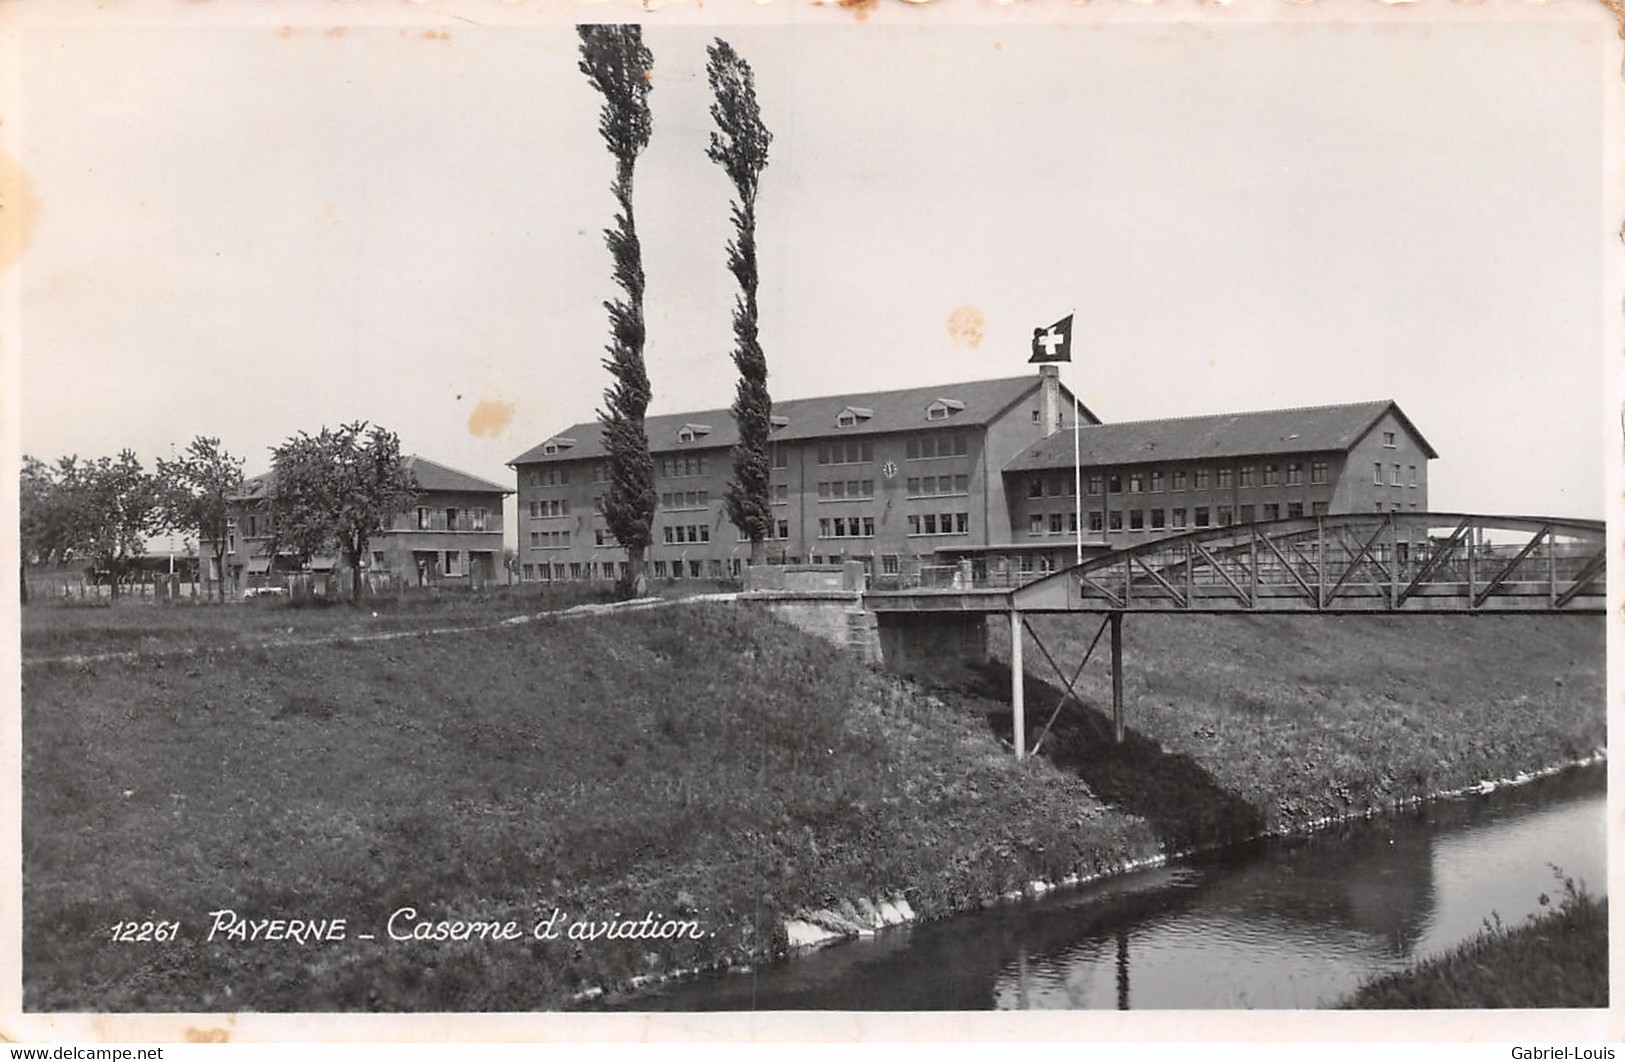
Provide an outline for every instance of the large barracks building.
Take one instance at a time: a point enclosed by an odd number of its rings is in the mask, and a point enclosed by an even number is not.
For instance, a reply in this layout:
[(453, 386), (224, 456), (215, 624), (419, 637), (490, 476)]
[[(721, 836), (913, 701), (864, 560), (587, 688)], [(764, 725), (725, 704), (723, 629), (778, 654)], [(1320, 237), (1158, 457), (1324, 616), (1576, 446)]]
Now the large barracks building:
[[(776, 564), (863, 562), (874, 577), (907, 577), (921, 569), (969, 560), (977, 577), (1051, 571), (1074, 560), (1080, 511), (1086, 556), (1189, 530), (1315, 514), (1427, 510), (1427, 462), (1438, 455), (1393, 401), (1105, 424), (1080, 403), (1078, 440), (1083, 498), (1077, 504), (1072, 399), (1053, 365), (1041, 365), (1038, 375), (775, 402), (771, 489), (776, 520), (767, 554)], [(750, 545), (728, 520), (723, 499), (738, 431), (728, 409), (647, 417), (659, 499), (648, 562), (654, 578), (719, 578), (739, 575)], [(520, 575), (526, 580), (613, 579), (627, 563), (598, 510), (609, 485), (600, 424), (586, 421), (551, 437), (509, 462), (518, 475)]]

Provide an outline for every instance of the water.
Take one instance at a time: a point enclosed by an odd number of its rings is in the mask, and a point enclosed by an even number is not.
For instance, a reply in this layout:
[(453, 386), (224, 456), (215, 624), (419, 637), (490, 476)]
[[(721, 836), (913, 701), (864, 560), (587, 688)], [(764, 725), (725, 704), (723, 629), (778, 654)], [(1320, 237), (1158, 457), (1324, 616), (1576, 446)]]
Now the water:
[(1594, 767), (1481, 797), (1441, 802), (1409, 812), (1140, 873), (1033, 901), (879, 934), (871, 940), (842, 944), (747, 974), (719, 975), (679, 982), (617, 1001), (615, 1007), (642, 1010), (873, 1010), (1306, 1008), (1333, 1004), (1371, 976), (1400, 968), (1470, 938), (1494, 915), (1513, 926), (1539, 910), (1543, 892), (1556, 904), (1563, 893), (1551, 863), (1598, 895), (1605, 894), (1605, 771)]

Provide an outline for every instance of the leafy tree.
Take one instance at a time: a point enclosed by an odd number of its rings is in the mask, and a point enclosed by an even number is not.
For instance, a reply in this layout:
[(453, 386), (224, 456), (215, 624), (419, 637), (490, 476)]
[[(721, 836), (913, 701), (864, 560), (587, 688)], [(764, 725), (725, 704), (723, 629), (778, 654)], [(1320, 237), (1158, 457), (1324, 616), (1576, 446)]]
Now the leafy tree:
[(49, 507), (50, 541), (59, 556), (74, 555), (88, 560), (94, 570), (110, 573), (115, 600), (119, 581), (132, 561), (144, 554), (146, 537), (169, 529), (157, 480), (145, 472), (133, 452), (126, 448), (117, 459), (104, 458), (81, 462), (74, 456), (58, 460)]
[(767, 383), (767, 363), (758, 339), (758, 265), (755, 236), (755, 207), (760, 173), (765, 166), (772, 136), (761, 120), (752, 68), (720, 37), (708, 48), (707, 74), (714, 98), (710, 111), (718, 129), (711, 133), (707, 157), (724, 168), (738, 196), (731, 209), (736, 236), (727, 244), (728, 266), (740, 286), (732, 317), (735, 336), (733, 359), (740, 374), (732, 409), (740, 436), (732, 451), (733, 472), (725, 491), (730, 520), (749, 538), (752, 565), (765, 561), (765, 543), (773, 524), (769, 484), (771, 472), (770, 443), (772, 405)]
[(625, 297), (604, 302), (612, 328), (604, 365), (615, 380), (605, 392), (605, 408), (598, 413), (609, 462), (610, 488), (602, 506), (607, 525), (628, 556), (630, 573), (621, 590), (641, 596), (646, 587), (645, 561), (655, 510), (654, 466), (645, 429), (645, 414), (652, 394), (644, 361), (645, 322), (643, 314), (644, 276), (632, 205), (634, 166), (651, 135), (652, 121), (647, 101), (651, 86), (652, 55), (642, 42), (640, 26), (589, 25), (577, 27), (581, 40), (579, 69), (605, 98), (598, 128), (617, 166), (611, 189), (619, 205), (614, 227), (604, 231), (614, 263), (614, 276)]
[[(242, 460), (221, 449), (219, 439), (199, 436), (194, 439), (180, 456), (172, 461), (158, 460), (157, 479), (161, 487), (166, 522), (173, 527), (197, 531), (200, 543), (208, 543), (218, 569), (223, 572), (228, 539), (231, 499), (240, 493), (243, 485)], [(225, 584), (223, 578), (217, 582), (219, 597), (224, 600)]]
[(420, 492), (415, 477), (403, 461), (398, 436), (381, 427), (357, 421), (313, 436), (303, 432), (273, 450), (272, 482), (269, 491), (271, 556), (284, 549), (305, 560), (319, 553), (338, 552), (354, 574), (352, 600), (358, 603), (364, 591), (361, 570), (371, 537), (412, 506)]
[(55, 469), (36, 458), (25, 455), (19, 478), (19, 587), (21, 604), (28, 603), (27, 566), (31, 563), (61, 563), (66, 560), (69, 545), (66, 494), (59, 484)]

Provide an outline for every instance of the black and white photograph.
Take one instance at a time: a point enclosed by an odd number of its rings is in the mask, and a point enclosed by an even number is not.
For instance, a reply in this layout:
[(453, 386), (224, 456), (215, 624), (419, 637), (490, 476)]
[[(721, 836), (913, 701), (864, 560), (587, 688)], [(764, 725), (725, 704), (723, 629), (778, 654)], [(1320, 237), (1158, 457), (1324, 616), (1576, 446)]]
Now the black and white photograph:
[(1620, 492), (1621, 20), (1597, 2), (1234, 2), (622, 4), (71, 3), (0, 8), (0, 251), (7, 525), (16, 529), (5, 770), (14, 802), (5, 1037), (309, 1040), (365, 1015), (438, 1016), (470, 1040), (497, 1016), (727, 1038), (729, 1015), (781, 1015), (781, 1034), (870, 1039), (924, 1014), (955, 1013), (954, 1039), (1007, 1011), (1068, 1011), (1054, 1038), (1166, 1036), (1171, 1015), (1200, 1036), (1428, 1040), (1610, 1039), (1607, 732), (1610, 516)]

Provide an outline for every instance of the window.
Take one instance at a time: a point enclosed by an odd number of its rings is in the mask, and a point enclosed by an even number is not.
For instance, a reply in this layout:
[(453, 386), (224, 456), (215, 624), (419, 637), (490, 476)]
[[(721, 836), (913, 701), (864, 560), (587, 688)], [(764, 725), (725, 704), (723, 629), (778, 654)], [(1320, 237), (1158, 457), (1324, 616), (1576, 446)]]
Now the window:
[(1314, 515), (1319, 516), (1328, 514), (1328, 503), (1323, 501), (1317, 501), (1312, 503), (1312, 511)]
[(1038, 535), (1043, 533), (1043, 514), (1031, 514), (1029, 518), (1029, 535)]
[(899, 557), (895, 554), (886, 554), (882, 556), (882, 574), (893, 575), (899, 574)]
[(1240, 507), (1240, 523), (1253, 523), (1256, 519), (1254, 505), (1244, 505)]
[(531, 548), (540, 548), (541, 544), (541, 532), (531, 531), (529, 538)]
[(1279, 467), (1274, 464), (1264, 464), (1262, 472), (1262, 483), (1266, 486), (1274, 486), (1279, 484)]
[(1108, 528), (1109, 532), (1120, 532), (1123, 528), (1123, 514), (1121, 510), (1111, 510), (1108, 514)]
[(1373, 484), (1377, 486), (1383, 485), (1383, 470), (1381, 462), (1374, 462), (1374, 475)]
[(1231, 507), (1227, 506), (1219, 506), (1217, 509), (1217, 524), (1222, 527), (1229, 526), (1233, 523), (1232, 516), (1233, 515)]
[(1304, 514), (1303, 502), (1290, 502), (1288, 505), (1288, 512), (1287, 514), (1289, 518), (1301, 518)]
[(1161, 492), (1164, 488), (1164, 473), (1160, 470), (1156, 470), (1149, 473), (1149, 490), (1153, 492)]
[(968, 534), (968, 513), (956, 513), (954, 517), (955, 534)]
[(1115, 494), (1122, 494), (1122, 476), (1115, 474), (1107, 476), (1107, 483), (1108, 493)]
[(1101, 492), (1103, 477), (1097, 474), (1093, 474), (1088, 477), (1087, 484), (1087, 494), (1091, 496), (1098, 496)]
[(1041, 415), (1040, 411), (1036, 409), (1031, 411), (1031, 417), (1032, 423), (1036, 424), (1040, 423)]
[(1129, 477), (1129, 493), (1142, 493), (1144, 489), (1144, 478), (1142, 474), (1138, 473), (1132, 473)]
[(569, 567), (571, 580), (578, 580), (581, 576), (581, 562), (570, 562)]
[(1381, 501), (1377, 501), (1373, 503), (1373, 507), (1375, 512), (1383, 512), (1383, 505)]
[(1174, 508), (1172, 511), (1172, 528), (1176, 530), (1181, 530), (1186, 528), (1187, 524), (1186, 514), (1187, 510), (1183, 508)]
[(953, 493), (960, 494), (968, 494), (968, 475), (963, 474), (953, 476)]
[(1216, 473), (1216, 487), (1223, 489), (1230, 489), (1233, 485), (1233, 470), (1226, 468), (1219, 468)]
[(924, 533), (929, 534), (937, 534), (937, 521), (936, 514), (928, 513), (923, 515), (922, 518)]
[(779, 520), (777, 526), (778, 529), (777, 536), (780, 540), (787, 540), (789, 537), (789, 524), (787, 520)]
[(1249, 487), (1253, 486), (1253, 466), (1242, 466), (1238, 472), (1238, 486), (1243, 487)]
[(664, 544), (674, 544), (674, 530), (672, 526), (666, 526), (662, 528)]
[(1205, 469), (1198, 469), (1193, 472), (1193, 489), (1200, 490), (1205, 490), (1209, 488), (1210, 476), (1209, 470)]
[(921, 525), (920, 516), (913, 514), (907, 515), (907, 533), (910, 535), (919, 535), (921, 532)]
[(459, 551), (447, 550), (445, 556), (445, 573), (448, 575), (454, 575), (459, 574), (458, 569)]
[(1209, 511), (1208, 507), (1197, 507), (1194, 511), (1194, 526), (1201, 528), (1210, 526)]
[(1384, 448), (1396, 448), (1396, 436), (1394, 432), (1389, 431), (1382, 433), (1383, 441)]
[(523, 575), (522, 577), (524, 581), (532, 581), (535, 577), (535, 565), (526, 563), (523, 567)]
[(1043, 482), (1041, 478), (1035, 476), (1029, 481), (1028, 494), (1028, 498), (1039, 498), (1043, 497)]
[(862, 535), (865, 537), (873, 537), (874, 533), (874, 517), (866, 516), (862, 518)]
[(1052, 534), (1060, 534), (1063, 529), (1063, 513), (1056, 512), (1049, 514), (1049, 532)]
[(1302, 462), (1295, 462), (1287, 463), (1286, 476), (1286, 481), (1287, 485), (1302, 485)]
[(472, 530), (479, 532), (486, 531), (487, 515), (487, 510), (482, 508), (477, 508), (472, 511)]
[(1144, 510), (1136, 509), (1129, 512), (1129, 524), (1130, 530), (1137, 531), (1143, 530), (1145, 526), (1144, 515)]
[[(425, 530), (430, 529), (431, 525), (429, 509), (425, 507), (418, 507), (416, 511), (416, 528), (420, 530)], [(536, 503), (532, 502), (533, 509)]]
[(1088, 514), (1088, 528), (1090, 532), (1098, 533), (1102, 531), (1103, 527), (1103, 513), (1098, 510), (1091, 510)]
[(1174, 491), (1184, 491), (1186, 488), (1186, 472), (1182, 470), (1176, 470), (1171, 473), (1171, 489)]
[(1401, 466), (1395, 463), (1391, 468), (1390, 485), (1397, 487), (1401, 485)]
[[(1409, 481), (1408, 485), (1413, 488), (1417, 487), (1418, 483), (1417, 476), (1417, 466), (1412, 465), (1408, 467), (1409, 477)], [(250, 533), (252, 534), (252, 529)]]
[(773, 485), (772, 491), (774, 504), (785, 504), (788, 500), (788, 485), (783, 483)]
[(1311, 482), (1315, 484), (1325, 484), (1328, 480), (1328, 475), (1329, 469), (1328, 462), (1324, 460), (1316, 460), (1311, 463)]
[(1067, 513), (1067, 532), (1074, 534), (1078, 531), (1078, 519), (1076, 510), (1072, 510)]
[(596, 528), (594, 532), (596, 546), (603, 546), (605, 543), (604, 531)]
[(1278, 503), (1264, 504), (1262, 508), (1265, 520), (1273, 521), (1279, 519), (1280, 515), (1280, 507)]
[(1153, 530), (1161, 530), (1166, 528), (1166, 510), (1159, 508), (1150, 511), (1150, 525)]

